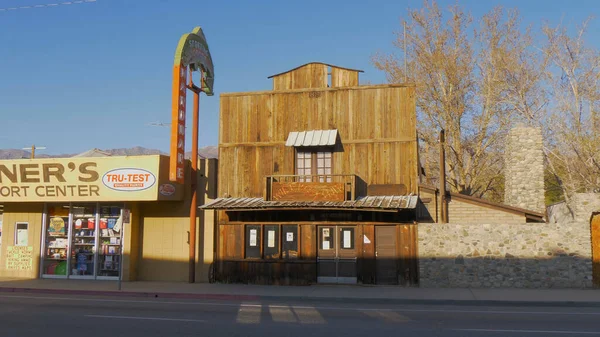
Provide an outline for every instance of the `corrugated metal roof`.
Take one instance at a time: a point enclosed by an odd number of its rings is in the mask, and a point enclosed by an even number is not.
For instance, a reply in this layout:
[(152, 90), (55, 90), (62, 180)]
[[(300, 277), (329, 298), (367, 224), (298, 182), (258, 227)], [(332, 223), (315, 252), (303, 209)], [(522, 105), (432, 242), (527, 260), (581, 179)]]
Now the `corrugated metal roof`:
[(356, 209), (371, 209), (388, 210), (411, 209), (416, 208), (418, 196), (414, 195), (406, 196), (372, 196), (360, 197), (352, 201), (266, 201), (261, 198), (220, 198), (200, 207), (202, 209), (254, 209), (258, 210), (263, 209), (279, 208), (283, 209), (288, 208), (312, 208), (316, 209), (323, 208)]
[(326, 146), (335, 145), (337, 137), (337, 130), (335, 129), (333, 130), (316, 130), (296, 132), (290, 132), (286, 142), (286, 146), (292, 146), (296, 147), (303, 146)]

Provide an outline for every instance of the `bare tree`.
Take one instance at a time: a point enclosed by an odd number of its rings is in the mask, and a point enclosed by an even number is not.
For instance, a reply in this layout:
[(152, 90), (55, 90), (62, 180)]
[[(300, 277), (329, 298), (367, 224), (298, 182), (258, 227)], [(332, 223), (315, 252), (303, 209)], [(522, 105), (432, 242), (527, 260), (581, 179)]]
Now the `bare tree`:
[[(480, 196), (493, 194), (497, 200), (502, 197), (503, 140), (516, 115), (529, 123), (538, 123), (545, 101), (539, 82), (543, 74), (541, 70), (542, 64), (532, 55), (530, 31), (521, 32), (518, 12), (514, 11), (506, 12), (500, 8), (496, 8), (478, 20), (478, 25), (473, 24), (473, 19), (458, 6), (449, 7), (447, 20), (435, 1), (425, 1), (423, 9), (409, 11), (406, 23), (406, 34), (398, 33), (395, 45), (403, 52), (398, 55), (375, 55), (373, 59), (375, 66), (385, 72), (390, 82), (412, 81), (417, 84), (417, 106), (419, 134), (427, 144), (426, 149), (436, 149), (437, 132), (442, 128), (446, 130), (447, 144), (448, 183), (452, 191)], [(437, 156), (432, 153), (423, 153), (423, 159), (433, 161)], [(408, 62), (405, 70), (403, 61)]]
[(584, 39), (589, 20), (579, 26), (574, 35), (570, 35), (566, 27), (560, 26), (552, 28), (546, 25), (543, 30), (547, 39), (547, 44), (544, 49), (545, 55), (549, 63), (547, 76), (552, 95), (551, 111), (547, 126), (549, 142), (545, 148), (550, 170), (558, 178), (567, 199), (574, 193), (600, 188), (600, 120), (598, 112), (600, 107), (600, 55), (598, 51), (587, 46)]

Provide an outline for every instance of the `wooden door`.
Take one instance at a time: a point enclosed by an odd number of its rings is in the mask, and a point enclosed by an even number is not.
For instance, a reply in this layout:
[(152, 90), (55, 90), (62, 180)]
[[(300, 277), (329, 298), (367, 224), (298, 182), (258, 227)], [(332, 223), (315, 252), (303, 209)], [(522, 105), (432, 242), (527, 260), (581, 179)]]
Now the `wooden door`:
[(357, 267), (356, 226), (318, 226), (317, 275), (317, 281), (320, 283), (357, 283)]
[(375, 231), (375, 243), (376, 249), (375, 253), (376, 257), (376, 284), (398, 284), (397, 272), (396, 227), (394, 226), (376, 226)]
[(593, 215), (591, 222), (592, 251), (593, 267), (593, 282), (596, 287), (600, 287), (600, 213)]

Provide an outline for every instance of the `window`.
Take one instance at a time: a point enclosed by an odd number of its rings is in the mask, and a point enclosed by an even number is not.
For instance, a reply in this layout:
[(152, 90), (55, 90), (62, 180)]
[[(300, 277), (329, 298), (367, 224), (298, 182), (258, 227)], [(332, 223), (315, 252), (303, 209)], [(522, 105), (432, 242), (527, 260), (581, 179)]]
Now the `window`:
[(282, 225), (282, 258), (287, 259), (298, 259), (298, 225)]
[(279, 259), (279, 249), (280, 237), (279, 225), (265, 225), (264, 228), (264, 236), (263, 240), (264, 248), (264, 259)]
[(354, 228), (341, 228), (340, 243), (340, 249), (354, 249), (354, 237), (355, 233), (354, 232)]
[(28, 246), (28, 223), (16, 223), (15, 240), (15, 245), (18, 246)]
[(261, 226), (257, 225), (247, 225), (245, 231), (246, 229), (245, 256), (247, 258), (252, 258), (261, 259), (261, 248), (260, 250), (261, 242)]
[[(321, 182), (331, 182), (332, 180), (331, 174), (333, 173), (332, 166), (332, 159), (333, 155), (331, 151), (303, 150), (298, 149), (296, 153), (296, 174), (299, 175), (311, 176), (318, 175), (316, 181)], [(300, 177), (298, 181), (305, 182), (312, 182), (314, 177)]]
[(298, 225), (245, 225), (245, 232), (246, 237), (245, 242), (245, 258), (250, 259), (264, 259), (268, 260), (281, 259), (296, 259), (299, 257), (298, 244)]

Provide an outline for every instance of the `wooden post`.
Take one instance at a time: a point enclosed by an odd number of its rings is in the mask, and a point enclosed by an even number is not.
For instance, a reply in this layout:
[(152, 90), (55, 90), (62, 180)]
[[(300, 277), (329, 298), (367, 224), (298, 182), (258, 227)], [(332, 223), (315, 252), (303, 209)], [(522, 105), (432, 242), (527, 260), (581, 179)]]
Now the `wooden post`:
[(441, 223), (447, 223), (448, 221), (447, 207), (446, 192), (446, 184), (445, 161), (445, 131), (442, 129), (440, 132), (439, 143), (440, 141), (440, 192), (441, 214)]
[(35, 145), (32, 145), (31, 150), (31, 158), (29, 159), (34, 159), (35, 155)]

